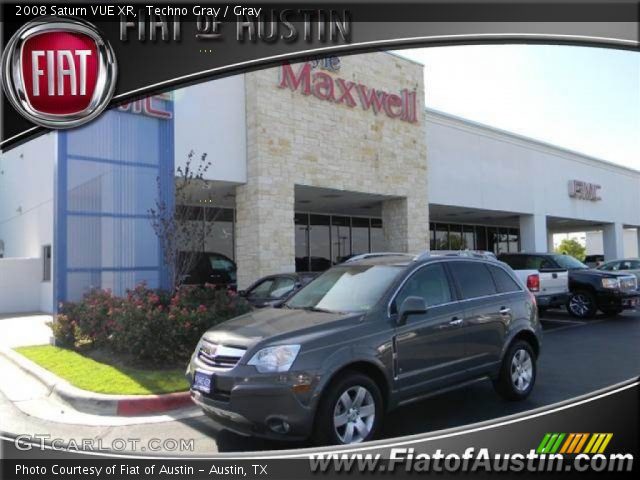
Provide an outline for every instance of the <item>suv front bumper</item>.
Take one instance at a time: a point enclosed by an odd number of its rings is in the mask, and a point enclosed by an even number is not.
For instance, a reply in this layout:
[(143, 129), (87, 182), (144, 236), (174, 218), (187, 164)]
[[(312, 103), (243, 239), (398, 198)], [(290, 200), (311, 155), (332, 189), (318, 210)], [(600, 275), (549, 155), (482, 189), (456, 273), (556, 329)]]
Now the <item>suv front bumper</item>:
[(187, 379), (191, 382), (195, 368), (213, 375), (213, 390), (210, 395), (191, 388), (191, 396), (194, 402), (216, 423), (220, 426), (241, 435), (276, 439), (301, 440), (309, 437), (312, 433), (315, 410), (315, 403), (311, 393), (301, 395), (295, 392), (297, 374), (258, 374), (253, 366), (239, 365), (228, 371), (213, 371), (202, 368), (192, 361), (187, 372)]
[(625, 309), (631, 309), (640, 308), (640, 291), (635, 291), (623, 292), (619, 290), (613, 290), (611, 291), (599, 291), (597, 294), (597, 302), (599, 308), (605, 308), (616, 309), (620, 308)]

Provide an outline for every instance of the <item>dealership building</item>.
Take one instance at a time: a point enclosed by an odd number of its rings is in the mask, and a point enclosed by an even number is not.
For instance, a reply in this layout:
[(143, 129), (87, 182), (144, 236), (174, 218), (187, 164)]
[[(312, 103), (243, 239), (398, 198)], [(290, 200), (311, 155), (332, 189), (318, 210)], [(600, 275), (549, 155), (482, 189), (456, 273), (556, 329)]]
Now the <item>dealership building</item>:
[(49, 133), (0, 155), (0, 312), (51, 311), (59, 301), (79, 299), (90, 287), (109, 288), (119, 294), (143, 281), (153, 287), (168, 287), (169, 281), (160, 243), (151, 224), (150, 209), (175, 203), (176, 170), (185, 164), (188, 152), (207, 153), (206, 181), (190, 194), (188, 214), (191, 222), (210, 222), (196, 249), (220, 253), (235, 261), (240, 289), (263, 275), (281, 272), (323, 270), (351, 255), (372, 251), (420, 252), (429, 249), (479, 249), (497, 252), (546, 251), (553, 247), (553, 234), (585, 231), (601, 240), (602, 253), (609, 259), (638, 255), (640, 216), (640, 172), (425, 107), (424, 66), (389, 53), (372, 53), (286, 65), (207, 82), (110, 110), (99, 119), (79, 129)]

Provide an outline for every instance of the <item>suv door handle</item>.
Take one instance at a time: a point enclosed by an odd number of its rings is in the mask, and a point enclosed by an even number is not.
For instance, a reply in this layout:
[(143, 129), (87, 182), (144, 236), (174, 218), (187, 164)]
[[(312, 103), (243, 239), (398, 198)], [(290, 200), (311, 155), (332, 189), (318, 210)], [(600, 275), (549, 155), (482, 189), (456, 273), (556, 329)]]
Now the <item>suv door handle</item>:
[(463, 320), (459, 318), (455, 317), (449, 322), (450, 327), (451, 326), (460, 326), (463, 322)]
[(501, 315), (506, 315), (511, 313), (511, 309), (507, 307), (501, 307), (499, 312), (500, 312)]

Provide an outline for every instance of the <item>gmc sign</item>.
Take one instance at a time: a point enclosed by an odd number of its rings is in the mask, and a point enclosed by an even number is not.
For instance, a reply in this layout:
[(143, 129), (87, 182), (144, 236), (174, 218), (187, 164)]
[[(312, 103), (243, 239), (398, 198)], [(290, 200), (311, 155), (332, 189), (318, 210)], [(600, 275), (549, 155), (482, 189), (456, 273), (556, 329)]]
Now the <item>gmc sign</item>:
[(598, 194), (598, 192), (602, 186), (595, 184), (577, 180), (571, 180), (568, 185), (569, 195), (570, 197), (583, 200), (598, 201), (602, 199)]

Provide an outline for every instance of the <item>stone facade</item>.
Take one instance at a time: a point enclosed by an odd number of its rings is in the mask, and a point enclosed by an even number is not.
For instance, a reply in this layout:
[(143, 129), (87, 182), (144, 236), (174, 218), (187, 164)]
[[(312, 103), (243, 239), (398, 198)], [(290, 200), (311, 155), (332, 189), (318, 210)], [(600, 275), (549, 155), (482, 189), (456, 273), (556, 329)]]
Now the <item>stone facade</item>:
[[(239, 284), (241, 288), (262, 275), (295, 270), (294, 202), (296, 185), (336, 189), (384, 196), (382, 209), (385, 238), (389, 251), (421, 251), (428, 247), (427, 161), (425, 139), (423, 69), (420, 65), (387, 53), (372, 53), (341, 57), (339, 71), (328, 71), (315, 67), (312, 72), (319, 72), (322, 85), (305, 93), (305, 83), (282, 85), (283, 67), (268, 69), (246, 74), (247, 148), (247, 183), (236, 188), (236, 256), (238, 260)], [(364, 92), (371, 88), (400, 96), (415, 93), (415, 121), (401, 117), (399, 99), (386, 109), (363, 108), (357, 91), (358, 85), (366, 86)], [(340, 95), (338, 77), (342, 83), (353, 82), (353, 101), (336, 101)], [(336, 81), (333, 100), (325, 98), (331, 94), (327, 82), (332, 79)], [(305, 64), (293, 64), (290, 71), (298, 76)]]

